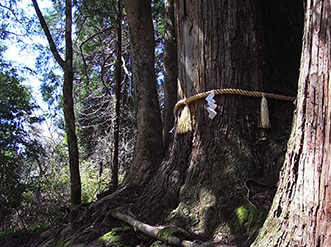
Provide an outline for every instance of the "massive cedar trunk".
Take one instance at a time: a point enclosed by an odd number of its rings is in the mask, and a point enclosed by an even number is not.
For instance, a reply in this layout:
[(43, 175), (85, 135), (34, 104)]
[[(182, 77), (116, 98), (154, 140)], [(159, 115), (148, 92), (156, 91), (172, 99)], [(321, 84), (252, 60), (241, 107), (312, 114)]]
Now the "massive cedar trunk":
[(32, 0), (36, 12), (39, 20), (49, 44), (52, 53), (55, 59), (64, 71), (63, 94), (63, 109), (65, 121), (65, 130), (67, 137), (69, 156), (70, 175), (71, 183), (71, 203), (78, 206), (81, 202), (81, 183), (79, 169), (79, 155), (77, 139), (75, 128), (74, 102), (73, 97), (73, 78), (74, 80), (73, 64), (72, 31), (72, 5), (71, 0), (66, 0), (65, 5), (65, 60), (62, 59), (53, 40), (48, 27), (43, 17), (36, 0)]
[(137, 122), (137, 138), (135, 148), (134, 159), (126, 177), (126, 181), (132, 184), (138, 184), (146, 182), (158, 167), (162, 159), (163, 155), (162, 126), (161, 118), (156, 87), (156, 83), (154, 69), (154, 32), (151, 15), (151, 2), (144, 0), (126, 0), (124, 2), (127, 13), (130, 30), (132, 70), (134, 86), (135, 101), (137, 108), (136, 120)]
[(295, 118), (284, 164), (280, 174), (280, 180), (277, 192), (267, 219), (253, 246), (331, 246), (331, 220), (330, 216), (331, 202), (330, 174), (331, 168), (331, 89), (330, 85), (331, 37), (331, 25), (330, 18), (331, 10), (330, 1), (322, 0), (313, 1), (307, 0), (306, 9), (301, 64), (297, 102), (297, 108), (295, 112)]
[[(149, 214), (151, 220), (158, 221), (168, 220), (205, 236), (210, 237), (217, 233), (225, 240), (233, 233), (243, 233), (264, 222), (262, 218), (254, 222), (240, 216), (243, 210), (251, 217), (264, 214), (265, 208), (271, 205), (272, 191), (268, 189), (276, 185), (279, 169), (283, 161), (284, 149), (292, 119), (293, 106), (291, 102), (269, 101), (272, 129), (261, 129), (260, 116), (260, 99), (234, 95), (215, 96), (217, 116), (212, 120), (208, 118), (204, 99), (193, 102), (189, 106), (192, 117), (193, 129), (190, 133), (173, 135), (174, 141), (170, 151), (156, 174), (148, 185), (142, 198), (137, 202), (137, 206)], [(278, 22), (267, 15), (268, 7), (259, 1), (251, 0), (247, 1), (233, 0), (223, 1), (213, 0), (203, 1), (177, 1), (176, 12), (176, 24), (177, 28), (179, 99), (186, 98), (198, 93), (221, 88), (237, 88), (249, 90), (294, 95), (295, 87), (289, 85), (297, 80), (297, 68), (285, 77), (275, 85), (267, 80), (271, 68), (282, 70), (282, 61), (273, 62), (267, 59), (267, 52), (283, 52), (284, 44), (280, 42), (272, 46), (268, 44), (269, 38), (266, 28)], [(263, 199), (254, 201), (247, 197), (246, 182), (251, 178), (265, 189)], [(296, 17), (291, 15), (285, 16), (289, 21), (293, 17), (293, 22), (287, 21), (288, 29), (292, 29)], [(283, 1), (280, 8), (288, 5), (295, 6), (294, 1)], [(287, 54), (291, 63), (295, 58), (295, 52)], [(269, 23), (263, 23), (264, 18), (269, 18)]]

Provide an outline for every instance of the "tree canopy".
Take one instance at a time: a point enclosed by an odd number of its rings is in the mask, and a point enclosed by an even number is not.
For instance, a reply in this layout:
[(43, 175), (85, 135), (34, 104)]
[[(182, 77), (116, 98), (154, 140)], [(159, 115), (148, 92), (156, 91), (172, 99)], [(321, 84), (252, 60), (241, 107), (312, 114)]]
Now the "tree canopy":
[(2, 69), (0, 72), (0, 186), (0, 199), (3, 206), (0, 214), (3, 215), (9, 208), (18, 206), (20, 202), (20, 194), (23, 189), (23, 181), (24, 181), (29, 162), (37, 162), (42, 153), (42, 149), (35, 136), (30, 133), (34, 123), (41, 122), (37, 116), (35, 111), (38, 107), (34, 102), (30, 91), (27, 86), (22, 85), (22, 81), (14, 70), (8, 71)]

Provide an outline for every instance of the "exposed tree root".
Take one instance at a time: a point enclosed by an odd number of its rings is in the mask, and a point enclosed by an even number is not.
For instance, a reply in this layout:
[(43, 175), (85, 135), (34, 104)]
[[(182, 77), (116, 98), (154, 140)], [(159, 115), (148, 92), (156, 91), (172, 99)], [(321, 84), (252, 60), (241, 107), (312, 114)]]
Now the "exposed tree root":
[(185, 238), (189, 238), (191, 237), (189, 233), (179, 228), (171, 227), (158, 226), (158, 227), (148, 225), (128, 215), (119, 212), (119, 210), (115, 210), (112, 212), (112, 216), (131, 225), (135, 231), (139, 231), (149, 236), (158, 240), (164, 241), (171, 245), (185, 247), (196, 247), (209, 246), (205, 244), (199, 244), (194, 242), (190, 240), (186, 240)]

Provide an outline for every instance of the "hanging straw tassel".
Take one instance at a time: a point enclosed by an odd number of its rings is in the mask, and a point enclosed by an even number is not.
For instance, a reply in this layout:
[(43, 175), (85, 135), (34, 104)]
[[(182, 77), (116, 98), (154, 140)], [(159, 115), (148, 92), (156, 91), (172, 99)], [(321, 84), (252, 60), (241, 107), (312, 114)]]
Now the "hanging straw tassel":
[(267, 100), (264, 93), (262, 94), (261, 107), (261, 119), (262, 127), (266, 129), (267, 129), (271, 127), (269, 119), (269, 112), (268, 107)]
[(189, 106), (187, 105), (186, 104), (184, 108), (182, 111), (180, 116), (178, 120), (178, 123), (176, 131), (177, 133), (182, 134), (186, 133), (192, 130), (191, 116)]

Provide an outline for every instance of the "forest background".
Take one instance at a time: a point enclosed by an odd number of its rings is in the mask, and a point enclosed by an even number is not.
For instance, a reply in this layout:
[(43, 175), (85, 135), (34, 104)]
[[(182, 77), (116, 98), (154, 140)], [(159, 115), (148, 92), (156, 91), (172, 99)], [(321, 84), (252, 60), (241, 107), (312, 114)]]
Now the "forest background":
[[(70, 175), (68, 162), (69, 158), (67, 141), (64, 125), (62, 85), (63, 75), (60, 67), (54, 59), (31, 2), (25, 1), (5, 1), (0, 4), (1, 22), (1, 164), (0, 170), (1, 218), (1, 235), (14, 231), (26, 231), (37, 228), (47, 228), (60, 220), (68, 220), (67, 210), (70, 206)], [(116, 20), (118, 13), (117, 2), (99, 1), (97, 7), (91, 2), (74, 2), (74, 37), (73, 46), (75, 54), (74, 63), (75, 71), (74, 96), (80, 159), (80, 165), (82, 192), (82, 203), (87, 204), (97, 199), (97, 195), (109, 189), (110, 177), (110, 164), (114, 159), (114, 122), (115, 116), (114, 75), (116, 59), (116, 49), (117, 37)], [(130, 56), (129, 33), (126, 15), (120, 21), (123, 38), (121, 59), (124, 77), (121, 83), (121, 121), (118, 153), (120, 183), (131, 162), (135, 141), (135, 119), (134, 92), (131, 76), (129, 60)], [(46, 4), (47, 8), (41, 8), (60, 54), (64, 53), (64, 3), (60, 1)], [(160, 101), (162, 103), (162, 90), (163, 18), (163, 1), (154, 4), (154, 14), (156, 30), (158, 63), (156, 63)]]

